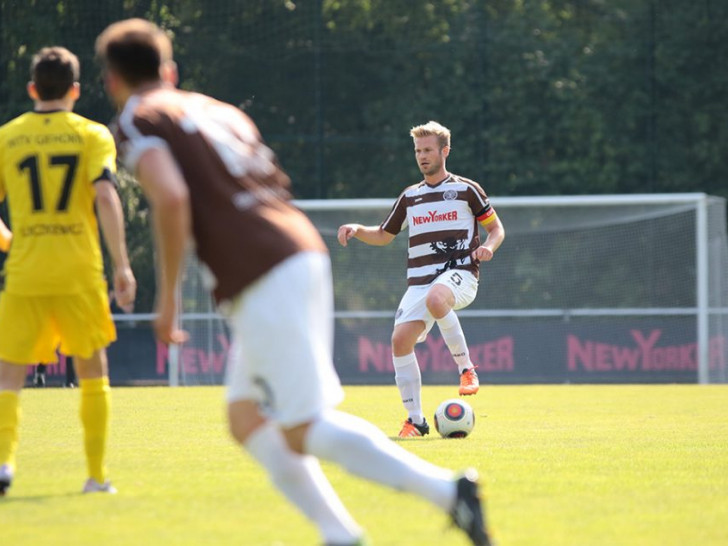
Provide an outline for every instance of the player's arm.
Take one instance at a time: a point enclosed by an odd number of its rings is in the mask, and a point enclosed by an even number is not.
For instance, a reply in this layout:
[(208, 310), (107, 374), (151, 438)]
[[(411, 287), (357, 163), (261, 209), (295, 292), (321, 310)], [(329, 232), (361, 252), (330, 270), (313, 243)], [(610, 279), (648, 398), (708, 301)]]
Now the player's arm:
[(479, 220), (480, 225), (483, 226), (487, 233), (486, 241), (472, 252), (473, 259), (484, 261), (491, 261), (495, 252), (501, 245), (505, 237), (505, 230), (503, 224), (493, 210), (491, 215)]
[(2, 219), (0, 219), (0, 251), (4, 252), (8, 252), (12, 238), (12, 233)]
[(337, 235), (339, 243), (343, 246), (347, 246), (348, 242), (351, 238), (355, 238), (369, 245), (378, 246), (383, 246), (392, 242), (396, 236), (386, 231), (380, 226), (365, 226), (358, 224), (346, 224), (339, 227)]
[(364, 226), (360, 224), (345, 224), (339, 227), (337, 235), (339, 243), (343, 246), (347, 246), (349, 240), (355, 238), (369, 245), (378, 246), (382, 246), (390, 244), (398, 233), (405, 222), (407, 213), (406, 207), (405, 194), (408, 188), (403, 191), (395, 202), (388, 216), (380, 225), (374, 226)]
[(157, 280), (157, 297), (156, 308), (158, 315), (155, 321), (155, 330), (158, 340), (167, 343), (180, 343), (185, 341), (187, 337), (186, 333), (177, 329), (175, 324), (177, 313), (176, 288), (179, 281), (184, 260), (186, 244), (190, 231), (191, 219), (188, 190), (180, 171), (169, 151), (164, 148), (154, 147), (144, 152), (138, 161), (136, 168), (136, 176), (152, 208), (153, 214), (153, 228), (158, 255)]
[(95, 200), (98, 217), (105, 243), (113, 264), (113, 271), (114, 296), (119, 307), (126, 311), (131, 311), (136, 293), (136, 281), (130, 266), (126, 242), (124, 219), (121, 203), (115, 186), (110, 176), (99, 179), (95, 183), (96, 195)]
[[(8, 252), (12, 238), (12, 233), (8, 227), (0, 217), (0, 251), (4, 252)], [(5, 200), (6, 192), (3, 179), (0, 173), (0, 202)]]

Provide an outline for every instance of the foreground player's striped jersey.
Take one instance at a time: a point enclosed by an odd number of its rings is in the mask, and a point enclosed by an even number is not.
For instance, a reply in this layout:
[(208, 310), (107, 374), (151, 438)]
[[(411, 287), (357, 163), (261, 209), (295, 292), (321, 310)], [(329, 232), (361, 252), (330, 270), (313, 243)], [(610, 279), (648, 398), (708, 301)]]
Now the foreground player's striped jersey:
[(103, 268), (96, 217), (94, 211), (95, 190), (93, 184), (100, 179), (112, 180), (116, 162), (115, 146), (111, 134), (106, 127), (71, 112), (28, 112), (0, 127), (0, 200), (8, 199), (13, 240), (5, 266), (7, 292), (25, 295), (43, 295), (76, 293), (103, 282)]
[(475, 182), (450, 173), (446, 179), (432, 187), (423, 181), (404, 190), (395, 203), (390, 213), (381, 225), (382, 229), (394, 235), (398, 234), (405, 225), (409, 228), (408, 274), (408, 285), (427, 285), (443, 272), (450, 269), (462, 269), (470, 271), (477, 277), (479, 272), (478, 262), (471, 259), (471, 252), (480, 245), (479, 224), (486, 225), (496, 218), (495, 212), (482, 188)]

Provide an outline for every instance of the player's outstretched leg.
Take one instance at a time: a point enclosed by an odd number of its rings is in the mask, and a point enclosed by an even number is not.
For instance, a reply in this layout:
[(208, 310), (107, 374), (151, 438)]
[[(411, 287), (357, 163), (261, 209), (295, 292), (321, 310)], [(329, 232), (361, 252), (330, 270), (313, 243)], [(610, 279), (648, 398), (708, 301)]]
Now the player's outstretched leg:
[(267, 472), (269, 477), (278, 490), (295, 506), (317, 526), (325, 544), (355, 545), (363, 538), (363, 531), (351, 517), (321, 469), (318, 461), (310, 455), (302, 455), (291, 450), (278, 426), (259, 414), (256, 403), (248, 400), (237, 400), (230, 403), (228, 407), (231, 433), (248, 454), (252, 456)]
[(492, 546), (485, 523), (485, 516), (480, 497), (476, 471), (469, 469), (457, 480), (456, 502), (450, 512), (454, 524), (466, 533), (475, 546)]
[(337, 411), (328, 411), (321, 415), (309, 426), (304, 443), (304, 452), (338, 464), (354, 475), (402, 491), (410, 492), (430, 501), (452, 516), (457, 526), (466, 532), (476, 546), (489, 545), (482, 514), (478, 491), (477, 475), (470, 470), (461, 477), (455, 477), (451, 471), (434, 465), (416, 456), (390, 440), (377, 428), (370, 423), (352, 415)]

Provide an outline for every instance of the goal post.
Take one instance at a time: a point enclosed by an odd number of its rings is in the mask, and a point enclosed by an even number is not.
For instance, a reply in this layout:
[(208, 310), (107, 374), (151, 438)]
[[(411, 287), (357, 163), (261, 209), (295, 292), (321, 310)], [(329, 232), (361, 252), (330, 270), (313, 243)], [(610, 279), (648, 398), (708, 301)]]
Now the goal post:
[[(482, 264), (479, 294), (469, 307), (458, 312), (475, 362), (481, 366), (485, 380), (495, 383), (547, 382), (677, 382), (728, 383), (728, 250), (725, 199), (700, 193), (520, 197), (497, 197), (490, 199), (506, 228), (506, 240), (492, 261)], [(385, 247), (370, 247), (354, 240), (345, 249), (336, 242), (337, 227), (344, 223), (379, 224), (391, 208), (394, 199), (301, 200), (296, 202), (319, 229), (331, 252), (335, 297), (335, 363), (344, 383), (391, 383), (390, 337), (394, 313), (406, 285), (407, 231)], [(182, 289), (182, 326), (191, 333), (190, 345), (208, 354), (204, 371), (189, 373), (177, 362), (179, 384), (213, 384), (222, 381), (221, 362), (229, 342), (227, 329), (214, 309), (200, 279), (198, 263), (190, 259)], [(449, 382), (452, 368), (436, 328), (426, 343), (417, 347), (425, 383)]]

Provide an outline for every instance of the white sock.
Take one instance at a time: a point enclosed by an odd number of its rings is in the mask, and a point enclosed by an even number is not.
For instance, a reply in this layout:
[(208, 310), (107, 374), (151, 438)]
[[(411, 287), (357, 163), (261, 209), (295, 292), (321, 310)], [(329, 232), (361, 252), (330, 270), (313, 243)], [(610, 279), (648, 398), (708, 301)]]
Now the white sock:
[(395, 380), (401, 395), (401, 398), (408, 415), (416, 425), (424, 423), (424, 416), (421, 401), (421, 375), (418, 363), (414, 352), (409, 354), (401, 357), (393, 356), (393, 363), (395, 371)]
[(448, 512), (454, 503), (456, 488), (452, 472), (423, 460), (389, 440), (383, 432), (368, 422), (352, 415), (333, 410), (324, 413), (310, 425), (305, 441), (305, 451), (312, 455), (338, 464), (354, 475), (399, 490), (415, 494), (427, 499)]
[(474, 367), (469, 358), (469, 352), (463, 331), (461, 327), (459, 319), (454, 311), (450, 309), (450, 312), (443, 317), (437, 320), (442, 337), (447, 345), (458, 367), (459, 373), (461, 373), (466, 369)]
[(244, 444), (244, 448), (266, 469), (271, 480), (278, 490), (307, 517), (316, 524), (326, 543), (350, 543), (362, 536), (363, 532), (350, 515), (323, 473), (317, 460), (310, 456), (303, 456), (293, 452), (288, 446), (283, 435), (275, 424), (268, 422), (252, 433)]

